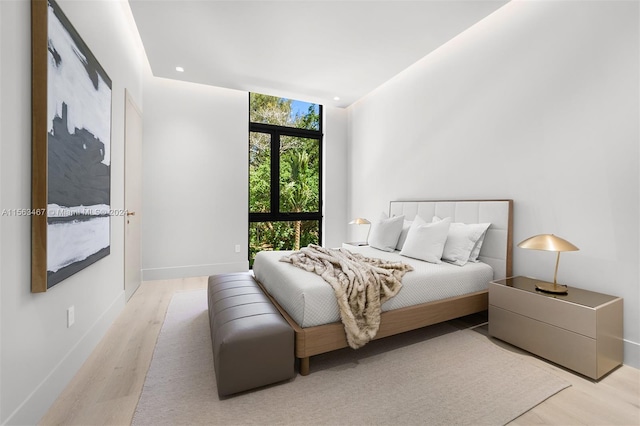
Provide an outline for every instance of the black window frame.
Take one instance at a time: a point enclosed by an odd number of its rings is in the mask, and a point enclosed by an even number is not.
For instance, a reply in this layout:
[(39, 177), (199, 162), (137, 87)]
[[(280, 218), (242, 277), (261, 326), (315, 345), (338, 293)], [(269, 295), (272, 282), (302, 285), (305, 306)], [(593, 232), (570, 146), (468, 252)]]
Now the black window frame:
[[(270, 124), (251, 122), (251, 114), (249, 114), (249, 135), (253, 132), (270, 134), (270, 139), (270, 212), (249, 212), (249, 223), (266, 222), (318, 221), (318, 244), (322, 246), (323, 201), (323, 105), (317, 104), (319, 108), (319, 130), (290, 127)], [(318, 140), (318, 192), (318, 212), (280, 212), (280, 140), (281, 136), (291, 136)], [(249, 175), (249, 195), (251, 190), (251, 179)], [(251, 148), (250, 138), (248, 138), (249, 147), (248, 152)], [(250, 97), (249, 93), (249, 112), (250, 110)]]

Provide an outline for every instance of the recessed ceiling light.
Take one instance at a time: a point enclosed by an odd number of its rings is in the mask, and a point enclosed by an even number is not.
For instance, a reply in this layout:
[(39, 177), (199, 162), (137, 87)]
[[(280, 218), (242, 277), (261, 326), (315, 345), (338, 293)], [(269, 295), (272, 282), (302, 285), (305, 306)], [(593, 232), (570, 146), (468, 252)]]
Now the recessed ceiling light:
[(340, 99), (340, 97), (336, 96), (333, 98), (335, 101), (339, 101)]
[(184, 68), (179, 66), (178, 66), (174, 69), (178, 72), (184, 72)]

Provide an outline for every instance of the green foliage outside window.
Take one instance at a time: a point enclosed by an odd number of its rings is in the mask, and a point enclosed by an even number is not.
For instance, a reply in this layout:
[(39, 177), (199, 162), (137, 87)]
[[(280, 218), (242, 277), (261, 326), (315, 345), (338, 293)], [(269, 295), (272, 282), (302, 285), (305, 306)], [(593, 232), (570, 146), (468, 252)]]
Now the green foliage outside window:
[[(272, 134), (259, 131), (251, 131), (249, 160), (250, 178), (250, 192), (249, 208), (251, 213), (271, 213), (272, 173), (271, 156), (278, 154), (280, 171), (278, 180), (280, 196), (277, 208), (283, 213), (320, 212), (319, 188), (320, 170), (320, 139), (302, 137), (283, 134), (279, 136), (278, 153), (272, 153)], [(319, 220), (298, 221), (271, 221), (250, 223), (249, 246), (251, 263), (258, 250), (296, 250), (311, 243), (319, 243)], [(250, 98), (250, 122), (301, 129), (320, 130), (320, 117), (318, 104), (305, 104), (287, 99), (251, 93)]]

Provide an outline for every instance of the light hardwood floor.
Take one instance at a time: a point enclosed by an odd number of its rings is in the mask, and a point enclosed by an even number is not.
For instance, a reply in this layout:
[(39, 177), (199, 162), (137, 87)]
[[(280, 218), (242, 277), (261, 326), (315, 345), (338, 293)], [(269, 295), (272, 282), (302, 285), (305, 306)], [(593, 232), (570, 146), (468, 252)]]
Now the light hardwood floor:
[[(151, 360), (156, 341), (170, 300), (175, 292), (206, 288), (206, 277), (186, 279), (144, 282), (122, 312), (86, 362), (39, 423), (45, 425), (127, 425), (131, 422)], [(595, 383), (496, 340), (495, 342), (526, 360), (552, 372), (570, 382), (572, 386), (562, 391), (513, 421), (511, 425), (640, 425), (640, 375), (638, 370), (627, 366), (620, 367), (599, 382)], [(475, 326), (475, 330), (486, 335), (486, 325), (478, 325), (487, 319), (481, 315), (451, 322), (459, 328)], [(184, 424), (189, 424), (189, 419), (184, 419)]]

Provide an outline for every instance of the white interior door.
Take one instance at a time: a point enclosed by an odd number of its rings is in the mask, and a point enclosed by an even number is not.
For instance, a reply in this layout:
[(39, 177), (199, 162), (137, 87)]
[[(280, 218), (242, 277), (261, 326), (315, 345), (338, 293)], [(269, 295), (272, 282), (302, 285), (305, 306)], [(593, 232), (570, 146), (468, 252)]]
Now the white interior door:
[(125, 219), (124, 282), (126, 300), (128, 301), (138, 288), (141, 282), (141, 224), (142, 156), (142, 113), (130, 96), (129, 92), (125, 90), (125, 207), (127, 214)]

